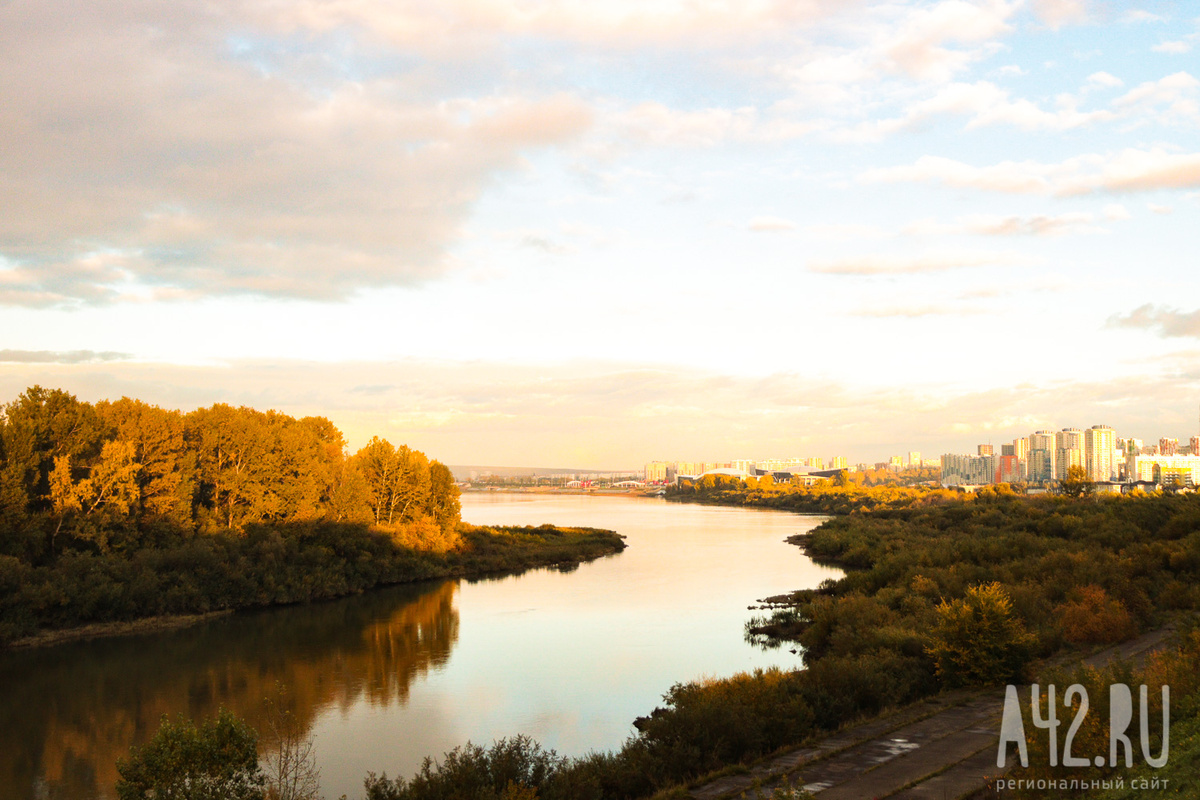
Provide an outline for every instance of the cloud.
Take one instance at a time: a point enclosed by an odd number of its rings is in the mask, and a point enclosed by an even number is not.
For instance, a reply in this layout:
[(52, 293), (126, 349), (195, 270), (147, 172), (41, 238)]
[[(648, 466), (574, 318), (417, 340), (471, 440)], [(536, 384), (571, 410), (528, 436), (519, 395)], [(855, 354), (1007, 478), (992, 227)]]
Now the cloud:
[[(569, 94), (467, 96), (445, 86), (431, 95), (419, 70), (347, 77), (336, 59), (321, 59), (324, 41), (293, 45), (279, 39), (263, 8), (300, 9), (302, 4), (225, 5), (183, 0), (170, 5), (132, 2), (116, 10), (104, 4), (65, 18), (49, 7), (20, 4), (0, 6), (0, 50), (6, 54), (0, 86), (6, 112), (0, 116), (0, 258), (0, 302), (19, 305), (92, 304), (145, 295), (161, 297), (239, 294), (336, 299), (373, 287), (413, 285), (436, 277), (446, 269), (444, 255), (481, 192), (497, 173), (519, 167), (523, 151), (575, 141), (592, 123), (589, 105)], [(231, 44), (235, 32), (250, 44), (244, 50)]]
[(816, 273), (853, 276), (892, 275), (935, 273), (1017, 261), (1021, 258), (1012, 253), (931, 253), (914, 256), (874, 255), (830, 261), (819, 261), (810, 263), (809, 270)]
[[(536, 37), (582, 44), (626, 47), (649, 44), (708, 43), (734, 37), (770, 36), (782, 28), (806, 25), (845, 10), (845, 0), (765, 0), (743, 3), (720, 0), (698, 3), (675, 0), (648, 3), (640, 0), (612, 0), (602, 3), (573, 0), (531, 3), (498, 3), (487, 0), (443, 0), (435, 4), (404, 0), (358, 0), (344, 3), (337, 0), (310, 0), (304, 3), (260, 4), (260, 20), (285, 32), (300, 31), (319, 34), (349, 26), (364, 29), (392, 46), (442, 54), (456, 46), (494, 47), (501, 37)], [(852, 0), (851, 9), (861, 4)]]
[(1016, 64), (1005, 65), (994, 70), (990, 73), (998, 77), (1006, 77), (1011, 76), (1020, 77), (1028, 74), (1027, 70)]
[(1032, 7), (1035, 15), (1050, 27), (1056, 29), (1067, 24), (1075, 24), (1087, 22), (1090, 17), (1089, 3), (1085, 0), (1033, 0)]
[(108, 351), (99, 352), (90, 350), (58, 351), (41, 351), (0, 349), (0, 363), (37, 364), (79, 364), (99, 362), (125, 361), (133, 358), (132, 354)]
[(1099, 71), (1088, 76), (1086, 81), (1086, 85), (1090, 86), (1114, 88), (1123, 86), (1124, 82), (1119, 78), (1103, 71)]
[(944, 44), (951, 41), (966, 43), (987, 42), (1011, 30), (1008, 20), (1020, 4), (993, 0), (971, 3), (954, 0), (945, 0), (931, 6), (912, 9), (893, 37), (882, 49), (883, 63), (892, 69), (920, 79), (940, 81), (948, 79), (982, 54), (947, 48)]
[(902, 130), (914, 128), (929, 119), (940, 115), (955, 114), (969, 117), (967, 129), (1002, 124), (1010, 125), (1025, 130), (1065, 130), (1115, 118), (1113, 112), (1102, 110), (1080, 112), (1071, 103), (1055, 111), (1046, 111), (1027, 99), (1012, 99), (1010, 92), (986, 81), (974, 83), (952, 83), (942, 87), (933, 96), (909, 105), (901, 116), (876, 120), (861, 124), (840, 137), (856, 141), (876, 141)]
[(1109, 327), (1118, 327), (1137, 328), (1156, 331), (1163, 337), (1187, 337), (1200, 338), (1200, 311), (1187, 312), (1152, 304), (1146, 304), (1124, 315), (1118, 314), (1110, 317), (1107, 323)]
[(769, 216), (761, 216), (750, 220), (747, 226), (748, 230), (756, 232), (778, 232), (794, 230), (796, 227), (795, 223), (788, 220), (777, 217)]
[(1200, 187), (1200, 153), (1169, 153), (1162, 149), (1140, 150), (1130, 148), (1115, 154), (1083, 154), (1056, 164), (1005, 161), (991, 166), (977, 167), (944, 157), (923, 156), (911, 165), (874, 169), (860, 174), (859, 181), (866, 183), (939, 183), (958, 188), (969, 188), (1002, 193), (1070, 196), (1100, 192), (1119, 193)]
[(965, 224), (967, 229), (978, 234), (1002, 236), (1024, 235), (1031, 236), (1050, 236), (1074, 233), (1084, 233), (1099, 230), (1092, 225), (1094, 219), (1091, 214), (1077, 212), (1051, 216), (1041, 215), (1026, 217), (981, 215), (967, 218)]
[(1152, 51), (1160, 53), (1180, 55), (1190, 52), (1191, 46), (1187, 41), (1165, 41), (1151, 47)]
[(1147, 208), (1153, 213), (1161, 215), (1168, 215), (1174, 212), (1173, 207), (1165, 205), (1151, 203), (1147, 204)]
[(1127, 24), (1132, 23), (1155, 23), (1166, 22), (1168, 18), (1155, 14), (1144, 9), (1131, 9), (1123, 14), (1120, 21)]

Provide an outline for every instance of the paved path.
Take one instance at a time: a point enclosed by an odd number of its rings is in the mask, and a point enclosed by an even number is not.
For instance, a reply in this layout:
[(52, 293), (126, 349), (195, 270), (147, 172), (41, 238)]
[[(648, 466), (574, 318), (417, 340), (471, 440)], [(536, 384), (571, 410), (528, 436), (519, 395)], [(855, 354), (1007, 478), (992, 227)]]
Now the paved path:
[[(873, 719), (825, 738), (815, 745), (794, 749), (755, 766), (748, 773), (720, 778), (693, 789), (689, 796), (695, 800), (722, 800), (741, 797), (754, 798), (756, 785), (765, 798), (778, 786), (802, 787), (822, 800), (957, 800), (982, 791), (990, 778), (999, 777), (996, 761), (1004, 694), (996, 690), (984, 693), (960, 691), (938, 695), (884, 717)], [(1117, 657), (1138, 661), (1162, 646), (1173, 630), (1167, 627), (1102, 651), (1082, 661), (1091, 666), (1100, 666)]]

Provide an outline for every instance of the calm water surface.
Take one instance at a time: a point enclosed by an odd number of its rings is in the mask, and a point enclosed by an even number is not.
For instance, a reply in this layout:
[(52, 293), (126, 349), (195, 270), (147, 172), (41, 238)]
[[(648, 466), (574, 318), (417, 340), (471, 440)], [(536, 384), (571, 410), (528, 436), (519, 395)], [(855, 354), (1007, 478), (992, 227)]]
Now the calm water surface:
[(618, 748), (633, 731), (631, 721), (653, 709), (673, 683), (773, 665), (791, 666), (797, 658), (786, 650), (762, 651), (743, 642), (743, 625), (756, 599), (816, 584), (839, 573), (813, 564), (783, 538), (816, 526), (819, 518), (770, 511), (694, 506), (623, 497), (492, 494), (465, 494), (462, 518), (477, 524), (554, 524), (602, 527), (625, 534), (629, 547), (622, 553), (567, 571), (541, 570), (499, 579), (438, 582), (392, 588), (340, 601), (236, 615), (177, 632), (81, 643), (0, 655), (0, 798), (113, 798), (115, 759), (154, 733), (162, 714), (207, 717), (222, 704), (260, 726), (262, 700), (279, 682), (287, 687), (287, 704), (314, 735), (325, 797), (360, 797), (367, 771), (410, 775), (424, 759), (470, 740), (481, 743), (523, 732), (566, 755)]

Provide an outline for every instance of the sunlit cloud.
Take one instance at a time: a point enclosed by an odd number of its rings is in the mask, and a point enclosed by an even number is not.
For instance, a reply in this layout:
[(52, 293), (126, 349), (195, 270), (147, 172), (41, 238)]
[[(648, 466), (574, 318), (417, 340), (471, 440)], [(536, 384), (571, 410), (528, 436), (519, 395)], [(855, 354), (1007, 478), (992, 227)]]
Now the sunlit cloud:
[(1055, 165), (1029, 161), (1017, 162), (1008, 161), (985, 167), (977, 167), (944, 157), (923, 156), (911, 165), (870, 170), (859, 177), (865, 183), (934, 182), (956, 187), (1015, 194), (1076, 195), (1098, 192), (1127, 192), (1200, 186), (1200, 153), (1172, 153), (1159, 149), (1147, 150), (1127, 149), (1114, 155), (1088, 154), (1074, 157)]
[(1139, 328), (1154, 331), (1165, 337), (1193, 337), (1200, 338), (1200, 311), (1187, 312), (1153, 304), (1145, 304), (1128, 313), (1113, 315), (1107, 323), (1111, 327)]
[(1035, 14), (1045, 23), (1052, 28), (1056, 29), (1068, 24), (1078, 24), (1088, 21), (1090, 16), (1090, 3), (1086, 0), (1033, 0), (1032, 7)]
[(124, 361), (133, 358), (132, 354), (115, 352), (98, 352), (89, 350), (61, 351), (41, 351), (0, 349), (0, 363), (31, 364), (83, 364), (97, 362), (103, 362)]

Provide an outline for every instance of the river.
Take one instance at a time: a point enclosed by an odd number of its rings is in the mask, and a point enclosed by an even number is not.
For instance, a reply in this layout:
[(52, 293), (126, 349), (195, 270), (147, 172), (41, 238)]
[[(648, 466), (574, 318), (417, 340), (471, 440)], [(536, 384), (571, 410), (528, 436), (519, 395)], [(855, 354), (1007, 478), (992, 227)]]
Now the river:
[(813, 528), (820, 518), (771, 511), (673, 504), (658, 500), (612, 496), (471, 493), (463, 496), (463, 519), (477, 524), (553, 524), (609, 528), (627, 536), (626, 551), (568, 570), (542, 569), (495, 579), (441, 581), (389, 588), (338, 601), (237, 614), (178, 631), (90, 641), (0, 655), (0, 799), (114, 798), (115, 760), (154, 733), (163, 714), (211, 717), (221, 704), (261, 727), (263, 698), (286, 686), (285, 705), (313, 735), (324, 797), (360, 797), (367, 771), (410, 776), (427, 754), (437, 756), (457, 745), (524, 733), (567, 756), (618, 748), (633, 731), (631, 720), (652, 710), (673, 683), (774, 665), (795, 666), (798, 657), (784, 649), (765, 651), (744, 643), (743, 626), (756, 599), (815, 585), (840, 573), (814, 564), (783, 538)]

